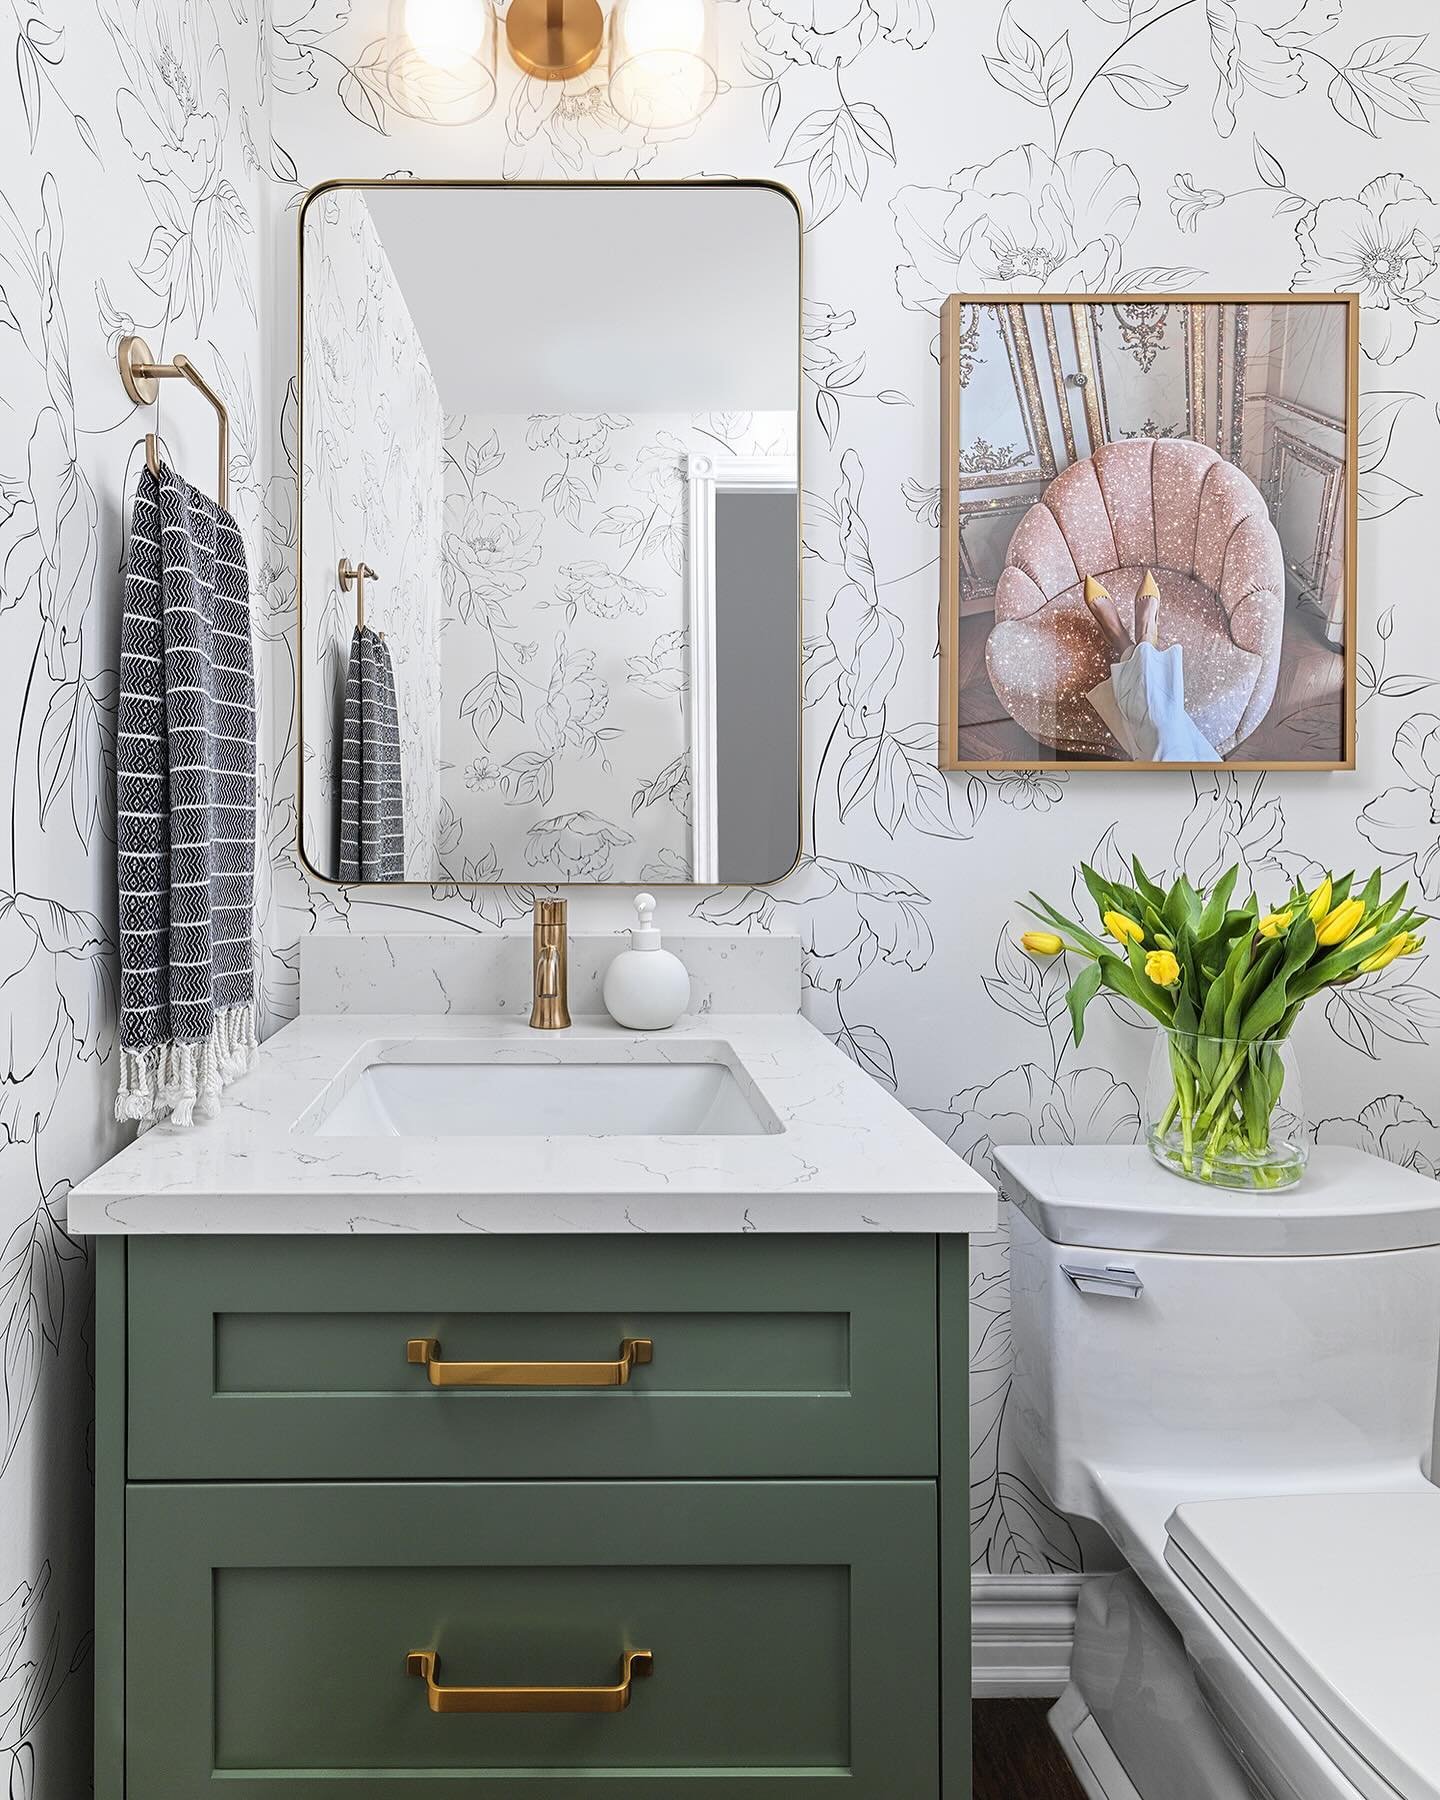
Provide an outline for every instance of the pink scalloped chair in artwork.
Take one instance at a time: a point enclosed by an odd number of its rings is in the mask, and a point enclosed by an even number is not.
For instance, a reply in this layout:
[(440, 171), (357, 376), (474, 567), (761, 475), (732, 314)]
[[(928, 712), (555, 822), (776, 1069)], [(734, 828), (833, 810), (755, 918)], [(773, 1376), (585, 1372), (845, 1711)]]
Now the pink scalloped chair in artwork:
[(1087, 697), (1110, 673), (1110, 658), (1101, 632), (1083, 604), (1084, 577), (1094, 575), (1107, 587), (1125, 623), (1133, 630), (1133, 603), (1147, 567), (1155, 569), (1161, 591), (1160, 648), (1179, 641), (1183, 648), (1186, 710), (1209, 742), (1225, 756), (1257, 728), (1272, 704), (1279, 667), (1284, 606), (1284, 567), (1281, 546), (1260, 492), (1244, 472), (1198, 441), (1135, 438), (1105, 445), (1052, 480), (1015, 531), (995, 593), (995, 620), (985, 651), (991, 686), (1010, 715), (1030, 734), (1059, 753), (1117, 757), (1125, 755)]

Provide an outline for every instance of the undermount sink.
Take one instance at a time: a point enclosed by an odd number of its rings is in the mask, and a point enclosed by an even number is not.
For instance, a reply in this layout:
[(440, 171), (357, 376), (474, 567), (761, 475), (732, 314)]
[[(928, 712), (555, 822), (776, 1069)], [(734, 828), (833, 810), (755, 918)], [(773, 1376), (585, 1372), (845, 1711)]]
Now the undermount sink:
[(777, 1128), (763, 1120), (728, 1065), (717, 1061), (507, 1060), (402, 1060), (373, 1062), (363, 1068), (312, 1128), (316, 1135), (356, 1137), (555, 1136), (760, 1136)]

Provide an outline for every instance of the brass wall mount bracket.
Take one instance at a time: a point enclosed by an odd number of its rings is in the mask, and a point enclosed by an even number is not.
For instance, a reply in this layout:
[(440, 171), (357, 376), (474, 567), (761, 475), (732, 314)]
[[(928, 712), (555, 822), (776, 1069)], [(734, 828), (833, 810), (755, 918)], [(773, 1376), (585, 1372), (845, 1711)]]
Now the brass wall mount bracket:
[[(160, 380), (180, 378), (186, 380), (209, 402), (216, 414), (218, 439), (217, 503), (224, 509), (228, 504), (229, 420), (226, 404), (184, 353), (177, 354), (171, 362), (158, 362), (144, 339), (134, 334), (126, 334), (120, 341), (117, 353), (119, 374), (126, 394), (136, 405), (151, 405), (157, 401)], [(146, 433), (146, 462), (154, 475), (159, 473), (158, 445), (155, 433)]]
[(564, 80), (586, 72), (599, 58), (604, 43), (605, 19), (598, 0), (511, 0), (505, 21), (508, 48), (515, 63), (528, 75), (541, 80)]

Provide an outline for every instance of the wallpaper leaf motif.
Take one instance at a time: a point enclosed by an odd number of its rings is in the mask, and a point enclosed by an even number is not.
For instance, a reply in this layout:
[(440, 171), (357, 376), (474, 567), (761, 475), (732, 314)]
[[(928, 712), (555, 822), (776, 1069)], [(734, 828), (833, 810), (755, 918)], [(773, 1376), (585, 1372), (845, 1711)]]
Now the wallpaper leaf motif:
[[(697, 896), (698, 916), (729, 928), (797, 930), (805, 943), (806, 1012), (850, 1054), (982, 1165), (993, 1143), (1133, 1137), (1148, 1039), (1116, 1017), (1097, 1018), (1080, 1066), (1062, 1031), (1000, 1003), (995, 947), (1016, 893), (1051, 882), (1123, 820), (1126, 845), (1200, 879), (1235, 859), (1263, 892), (1319, 867), (1376, 857), (1418, 882), (1439, 883), (1436, 618), (1424, 586), (1440, 399), (1434, 166), (1437, 92), (1429, 0), (1014, 0), (1009, 21), (1039, 46), (1043, 105), (995, 81), (1003, 6), (938, 9), (919, 0), (757, 0), (718, 8), (727, 90), (695, 129), (648, 134), (614, 115), (599, 71), (571, 83), (529, 84), (506, 72), (495, 113), (460, 134), (398, 116), (383, 96), (372, 13), (343, 1), (81, 0), (62, 8), (16, 0), (0, 139), (10, 176), (0, 208), (0, 668), (13, 735), (0, 758), (0, 1243), (63, 1216), (63, 1191), (116, 1141), (102, 1120), (115, 992), (103, 852), (107, 681), (114, 676), (122, 501), (147, 421), (123, 407), (111, 358), (123, 330), (143, 330), (157, 349), (203, 351), (238, 419), (232, 487), (255, 573), (263, 716), (257, 976), (271, 1027), (295, 1008), (297, 937), (313, 929), (519, 929), (534, 898), (528, 879), (462, 893), (453, 880), (498, 876), (493, 847), (463, 844), (443, 803), (434, 828), (452, 883), (370, 897), (309, 883), (295, 860), (295, 401), (285, 305), (267, 323), (278, 377), (259, 393), (258, 295), (284, 294), (270, 264), (287, 256), (298, 188), (336, 173), (686, 178), (699, 172), (789, 177), (809, 203), (810, 160), (779, 166), (800, 127), (833, 116), (838, 202), (809, 234), (805, 321), (806, 858), (784, 884)], [(840, 784), (887, 754), (897, 773), (935, 705), (937, 450), (934, 315), (952, 289), (1094, 289), (1126, 278), (1137, 286), (1282, 289), (1304, 278), (1359, 291), (1365, 338), (1367, 520), (1361, 531), (1361, 765), (1354, 776), (1058, 777), (1045, 771), (945, 782), (954, 836), (865, 793), (842, 811)], [(10, 1531), (0, 1552), (0, 1777), (27, 1800), (68, 1800), (85, 1789), (87, 1596), (71, 1571), (88, 1501), (83, 1427), (87, 1266), (56, 1251), (66, 1301), (0, 1489)], [(1423, 970), (1349, 992), (1356, 1006), (1303, 1025), (1317, 1135), (1440, 1176), (1435, 1014)], [(976, 1558), (981, 1568), (1073, 1567), (1079, 1548), (1007, 1460), (1006, 1260), (1000, 1239), (974, 1248)], [(466, 576), (477, 620), (534, 572), (532, 521), (495, 508), (474, 533)], [(671, 526), (655, 496), (629, 490), (615, 502), (644, 516), (589, 537), (589, 558), (646, 586), (658, 586)], [(537, 885), (598, 860), (630, 823), (628, 790), (616, 818), (547, 802), (547, 837), (566, 849), (525, 866)], [(210, 479), (209, 422), (168, 405), (160, 423), (176, 463)], [(654, 624), (631, 652), (663, 706), (666, 659)], [(1169, 106), (1136, 109), (1120, 90), (1132, 68), (1162, 84)], [(625, 922), (602, 896), (575, 894), (576, 921)], [(43, 1519), (29, 1511), (38, 1476), (57, 1501)], [(476, 490), (504, 485), (477, 447)], [(955, 118), (981, 152), (956, 151)]]
[[(0, 1789), (18, 1800), (65, 1800), (89, 1790), (90, 1480), (86, 1418), (92, 1381), (89, 1255), (66, 1227), (69, 1188), (119, 1141), (110, 1113), (118, 996), (113, 922), (114, 759), (123, 515), (147, 428), (160, 429), (167, 456), (208, 485), (213, 477), (213, 424), (186, 404), (135, 414), (116, 381), (114, 354), (123, 331), (142, 330), (158, 352), (186, 348), (222, 384), (235, 426), (230, 492), (256, 569), (265, 479), (253, 370), (258, 364), (256, 193), (241, 134), (232, 127), (232, 98), (259, 107), (261, 27), (248, 5), (173, 4), (171, 0), (12, 0), (9, 104), (0, 108), (0, 150), (8, 173), (0, 208), (0, 676), (9, 735), (0, 753), (0, 1420)], [(256, 953), (273, 997), (288, 953), (271, 910), (272, 949)], [(279, 668), (266, 670), (270, 719), (289, 694)], [(275, 610), (283, 613), (286, 581), (271, 569)], [(286, 819), (284, 792), (264, 837)], [(288, 496), (273, 494), (275, 519), (283, 519)], [(256, 887), (271, 894), (268, 861)]]

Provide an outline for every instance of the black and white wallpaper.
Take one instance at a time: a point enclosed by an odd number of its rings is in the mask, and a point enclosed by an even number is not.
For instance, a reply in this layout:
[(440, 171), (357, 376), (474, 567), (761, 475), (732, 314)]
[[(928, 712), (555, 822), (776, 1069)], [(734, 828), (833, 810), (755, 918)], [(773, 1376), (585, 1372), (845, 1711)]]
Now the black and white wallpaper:
[[(302, 187), (331, 175), (776, 176), (806, 205), (806, 858), (776, 889), (666, 894), (659, 919), (798, 931), (806, 944), (806, 1009), (818, 1026), (982, 1167), (998, 1142), (1130, 1140), (1148, 1042), (1125, 1018), (1098, 1018), (1079, 1053), (1066, 1042), (1062, 978), (1012, 951), (1015, 895), (1064, 889), (1077, 857), (1106, 862), (1124, 850), (1200, 879), (1237, 859), (1263, 894), (1300, 870), (1378, 862), (1440, 903), (1440, 626), (1430, 576), (1440, 425), (1440, 49), (1429, 0), (718, 0), (726, 88), (698, 128), (649, 136), (615, 117), (599, 70), (570, 84), (527, 83), (504, 67), (496, 111), (458, 131), (396, 115), (383, 86), (381, 0), (162, 0), (8, 0), (0, 114), (0, 690), (5, 694), (0, 867), (0, 1772), (13, 1800), (70, 1800), (87, 1782), (90, 1437), (89, 1253), (65, 1228), (66, 1189), (114, 1147), (112, 766), (121, 520), (147, 422), (119, 390), (112, 350), (131, 327), (167, 353), (186, 348), (223, 388), (234, 418), (230, 491), (252, 554), (264, 716), (258, 970), (268, 1028), (294, 1010), (296, 942), (308, 930), (494, 929), (524, 916), (526, 890), (409, 887), (365, 896), (305, 883), (295, 861), (294, 210)], [(1364, 304), (1365, 500), (1360, 547), (1360, 762), (1353, 776), (939, 775), (935, 768), (939, 303), (950, 289), (1115, 288), (1359, 291)], [(1304, 1020), (1300, 1044), (1317, 1131), (1435, 1175), (1440, 1168), (1440, 990), (1432, 959), (1391, 964)], [(973, 1278), (975, 1553), (980, 1570), (1023, 1573), (1073, 1567), (1081, 1549), (1008, 1456), (1006, 1255), (1003, 1235), (977, 1248)], [(213, 427), (203, 406), (167, 387), (160, 414), (171, 460), (201, 486), (213, 479)], [(575, 891), (578, 925), (623, 925), (627, 898)], [(597, 535), (591, 560), (614, 573), (624, 548)]]
[[(123, 516), (157, 409), (133, 409), (120, 386), (114, 354), (121, 334), (139, 330), (158, 355), (187, 351), (225, 396), (232, 418), (230, 490), (256, 573), (267, 582), (264, 544), (281, 539), (263, 469), (275, 428), (259, 392), (266, 203), (257, 153), (268, 153), (269, 34), (255, 4), (177, 4), (175, 0), (18, 0), (0, 15), (0, 168), (0, 796), (0, 1646), (0, 1790), (14, 1800), (70, 1800), (89, 1791), (93, 1341), (90, 1322), (91, 1250), (67, 1231), (67, 1190), (117, 1147), (114, 758)], [(215, 422), (204, 402), (167, 384), (158, 414), (165, 455), (201, 487), (215, 491)], [(262, 592), (262, 631), (274, 625)]]

